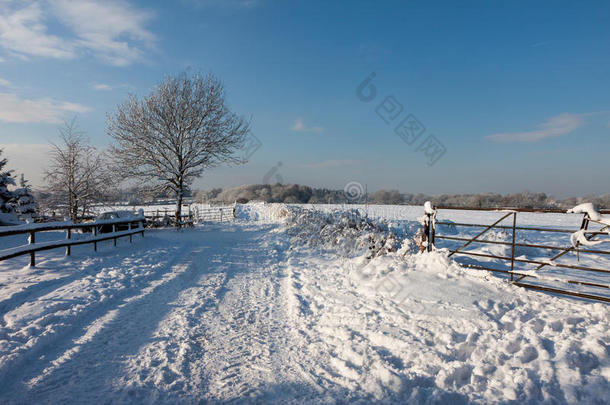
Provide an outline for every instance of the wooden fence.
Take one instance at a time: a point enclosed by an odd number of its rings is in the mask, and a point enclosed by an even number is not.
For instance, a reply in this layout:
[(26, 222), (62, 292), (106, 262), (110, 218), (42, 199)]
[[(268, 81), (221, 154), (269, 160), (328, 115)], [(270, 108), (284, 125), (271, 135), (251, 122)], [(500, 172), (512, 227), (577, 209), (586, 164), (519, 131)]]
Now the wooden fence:
[[(139, 216), (131, 218), (124, 218), (76, 224), (66, 223), (45, 223), (14, 226), (0, 228), (0, 238), (17, 235), (28, 236), (27, 244), (0, 250), (0, 261), (24, 255), (30, 254), (30, 266), (34, 267), (36, 263), (36, 252), (66, 247), (66, 255), (70, 255), (72, 246), (87, 244), (93, 244), (96, 252), (98, 242), (109, 240), (113, 240), (116, 247), (118, 237), (129, 237), (130, 243), (134, 234), (140, 234), (144, 237), (144, 224), (145, 218)], [(66, 231), (66, 239), (43, 242), (36, 242), (36, 234), (50, 231)], [(72, 230), (81, 230), (87, 232), (91, 232), (91, 236), (81, 239), (72, 239)]]
[[(535, 243), (519, 240), (519, 233), (530, 232), (538, 232), (556, 234), (573, 234), (580, 231), (588, 241), (600, 236), (608, 236), (607, 230), (600, 230), (604, 225), (590, 218), (588, 214), (584, 214), (580, 229), (559, 229), (555, 227), (529, 226), (517, 226), (517, 217), (519, 213), (567, 213), (563, 210), (546, 210), (503, 208), (488, 208), (437, 206), (435, 210), (460, 210), (498, 212), (499, 218), (491, 224), (463, 223), (448, 221), (436, 221), (434, 226), (427, 226), (424, 231), (429, 242), (428, 247), (441, 247), (442, 241), (459, 242), (459, 247), (450, 247), (450, 257), (454, 255), (490, 259), (504, 263), (504, 268), (491, 267), (486, 263), (460, 263), (467, 267), (480, 270), (490, 271), (507, 275), (512, 283), (518, 286), (531, 289), (595, 300), (610, 302), (609, 295), (600, 295), (602, 290), (607, 293), (610, 288), (610, 269), (555, 261), (571, 252), (576, 253), (580, 262), (580, 254), (603, 256), (610, 255), (610, 251), (588, 248), (580, 248), (579, 243), (569, 246), (555, 246)], [(567, 285), (585, 286), (589, 291), (586, 292), (546, 285), (540, 271), (544, 268), (576, 270), (570, 274), (570, 278), (553, 278), (552, 281)], [(493, 254), (464, 249), (473, 244), (486, 245), (502, 245), (510, 247), (510, 255)], [(440, 233), (444, 226), (451, 227), (466, 227), (483, 229), (473, 237), (452, 236)], [(556, 251), (549, 259), (534, 259), (516, 255), (516, 248), (528, 248), (538, 250)], [(482, 239), (491, 229), (500, 229), (508, 233), (510, 241)], [(589, 273), (595, 273), (598, 280), (594, 282), (579, 275)], [(589, 229), (590, 224), (597, 223), (602, 226), (595, 230)], [(427, 213), (429, 223), (434, 223), (433, 214)], [(521, 268), (526, 265), (534, 265), (530, 269)], [(509, 221), (509, 225), (500, 225), (505, 220)], [(610, 211), (606, 210), (600, 214), (609, 214)], [(526, 283), (522, 282), (526, 277), (530, 282)]]

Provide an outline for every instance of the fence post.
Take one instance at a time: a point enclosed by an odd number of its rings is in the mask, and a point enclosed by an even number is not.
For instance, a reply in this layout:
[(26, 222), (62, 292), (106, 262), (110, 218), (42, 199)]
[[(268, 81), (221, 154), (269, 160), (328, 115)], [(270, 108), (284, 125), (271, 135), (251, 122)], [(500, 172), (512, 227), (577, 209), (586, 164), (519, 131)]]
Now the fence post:
[[(67, 246), (66, 247), (66, 255), (69, 256), (71, 255), (71, 246), (69, 245)], [(70, 241), (71, 239), (71, 228), (68, 228), (67, 231), (67, 240)]]
[(514, 270), (515, 248), (516, 230), (516, 224), (517, 212), (515, 212), (513, 216), (512, 239), (511, 260), (511, 271), (510, 278), (512, 282), (514, 278), (513, 272)]
[[(30, 245), (33, 244), (35, 244), (35, 233), (36, 232), (32, 231), (29, 233), (29, 237), (28, 241)], [(30, 254), (30, 267), (35, 267), (35, 251), (31, 251)]]
[[(93, 235), (96, 239), (98, 230), (96, 225), (94, 225), (93, 228)], [(94, 241), (94, 251), (97, 252), (97, 241)]]
[(220, 208), (220, 222), (224, 221), (223, 220), (223, 210), (224, 209)]
[[(132, 229), (132, 222), (129, 222), (128, 225), (128, 230), (131, 231)], [(132, 243), (132, 235), (130, 232), (129, 237), (130, 243)]]
[(432, 251), (432, 249), (435, 244), (435, 222), (434, 224), (435, 218), (435, 213), (429, 214), (430, 218), (429, 219), (430, 225), (430, 229), (429, 244), (428, 251)]
[[(117, 245), (117, 239), (116, 235), (113, 239), (114, 247), (118, 246)], [(116, 233), (116, 224), (113, 224), (112, 227), (112, 232), (115, 233)]]
[[(581, 225), (581, 230), (587, 230), (589, 225), (588, 214), (585, 213)], [(576, 252), (577, 254), (577, 260), (578, 262), (580, 261), (580, 257), (578, 249)], [(577, 241), (576, 246), (576, 248), (578, 248), (580, 244)]]
[(427, 243), (427, 244), (426, 248), (427, 252), (431, 252), (432, 250), (433, 243), (431, 238), (432, 228), (431, 224), (432, 218), (432, 214), (430, 213), (426, 213), (426, 222), (424, 228), (424, 232), (426, 237)]

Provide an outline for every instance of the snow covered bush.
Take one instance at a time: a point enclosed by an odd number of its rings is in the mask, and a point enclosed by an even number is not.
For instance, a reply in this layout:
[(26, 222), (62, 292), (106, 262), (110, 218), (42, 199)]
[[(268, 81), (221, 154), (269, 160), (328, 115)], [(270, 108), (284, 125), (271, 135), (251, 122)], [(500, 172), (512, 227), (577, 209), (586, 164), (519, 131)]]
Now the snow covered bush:
[(401, 252), (410, 251), (415, 228), (419, 228), (419, 224), (415, 222), (406, 223), (401, 226), (392, 225), (382, 221), (374, 221), (361, 215), (358, 210), (340, 210), (329, 213), (298, 207), (289, 207), (290, 213), (287, 219), (287, 232), (291, 240), (291, 244), (294, 248), (298, 247), (307, 248), (315, 247), (323, 250), (335, 252), (343, 257), (349, 257), (364, 256), (368, 259), (398, 251), (402, 247)]
[(20, 187), (13, 191), (14, 197), (12, 203), (15, 213), (19, 215), (22, 218), (30, 218), (35, 219), (38, 215), (38, 205), (32, 193), (31, 187), (29, 185), (27, 180), (25, 180), (22, 173), (20, 180)]

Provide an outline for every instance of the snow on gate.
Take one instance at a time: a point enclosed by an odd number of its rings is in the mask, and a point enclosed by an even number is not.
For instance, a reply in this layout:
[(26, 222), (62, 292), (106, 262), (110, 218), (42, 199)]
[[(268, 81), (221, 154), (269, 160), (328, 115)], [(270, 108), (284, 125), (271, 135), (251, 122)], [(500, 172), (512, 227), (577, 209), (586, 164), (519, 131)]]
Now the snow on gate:
[[(530, 289), (588, 299), (610, 302), (610, 251), (597, 248), (601, 243), (610, 242), (610, 220), (602, 215), (610, 211), (595, 212), (591, 204), (582, 204), (570, 210), (548, 210), (505, 208), (452, 207), (448, 206), (437, 207), (434, 212), (426, 213), (429, 221), (434, 221), (436, 226), (429, 229), (428, 238), (436, 248), (446, 247), (449, 251), (449, 255), (466, 267), (507, 275), (513, 284)], [(575, 225), (580, 221), (580, 228), (565, 229), (551, 222), (546, 226), (521, 224), (517, 219), (530, 214), (547, 215), (561, 219), (560, 223)], [(448, 218), (470, 217), (482, 211), (492, 224), (487, 225), (466, 220), (455, 222)], [(435, 221), (435, 215), (443, 214), (443, 220)], [(530, 282), (522, 282), (526, 277)], [(569, 217), (568, 221), (560, 216)]]

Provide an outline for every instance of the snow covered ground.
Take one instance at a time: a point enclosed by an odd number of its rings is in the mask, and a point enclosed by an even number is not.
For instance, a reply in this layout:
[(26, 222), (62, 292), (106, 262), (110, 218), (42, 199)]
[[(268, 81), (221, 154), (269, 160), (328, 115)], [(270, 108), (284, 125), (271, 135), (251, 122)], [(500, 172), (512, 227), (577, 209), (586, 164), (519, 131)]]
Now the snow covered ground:
[(417, 254), (410, 240), (418, 226), (413, 220), (423, 213), (412, 208), (414, 214), (354, 227), (351, 216), (333, 216), (280, 205), (240, 206), (240, 221), (182, 230), (153, 230), (113, 248), (112, 243), (102, 244), (95, 255), (90, 246), (75, 246), (72, 257), (65, 258), (61, 251), (41, 254), (38, 267), (29, 270), (26, 257), (0, 262), (0, 403), (329, 403), (606, 403), (610, 389), (610, 314), (608, 305), (574, 300), (523, 290), (485, 272), (465, 269), (442, 253)]
[[(584, 266), (591, 268), (610, 270), (610, 255), (569, 252), (553, 262), (558, 266), (548, 265), (537, 271), (532, 271), (539, 265), (529, 263), (517, 262), (514, 269), (521, 273), (535, 276), (524, 279), (526, 283), (553, 288), (564, 289), (610, 298), (610, 289), (579, 285), (565, 281), (571, 280), (610, 285), (610, 274), (563, 268), (561, 264)], [(330, 205), (306, 205), (307, 208), (322, 212), (329, 213), (339, 210), (356, 209), (363, 215), (387, 222), (391, 226), (399, 228), (422, 217), (423, 207), (414, 206), (362, 205)], [(570, 233), (543, 232), (523, 230), (517, 230), (516, 243), (553, 246), (561, 249), (551, 250), (517, 246), (515, 252), (516, 259), (549, 262), (552, 257), (572, 245)], [(547, 229), (563, 229), (575, 232), (581, 228), (583, 214), (530, 213), (517, 213), (517, 226), (532, 227)], [(437, 214), (437, 221), (444, 222), (466, 223), (490, 225), (503, 216), (505, 212), (497, 212), (450, 210), (440, 210)], [(510, 271), (510, 261), (474, 256), (456, 255), (452, 258), (465, 266), (470, 264)], [(511, 245), (473, 243), (462, 251), (506, 257), (511, 257)], [(482, 228), (438, 225), (437, 235), (471, 239), (484, 229)], [(492, 229), (479, 239), (508, 243), (512, 242), (512, 230)], [(456, 249), (466, 242), (460, 241), (445, 240), (438, 238), (435, 246), (440, 249)], [(598, 238), (607, 242), (594, 246), (580, 246), (581, 248), (596, 251), (610, 251), (610, 236)], [(498, 225), (512, 226), (512, 215)], [(588, 230), (599, 230), (601, 226), (592, 222)], [(498, 273), (495, 273), (495, 277), (504, 277)]]

